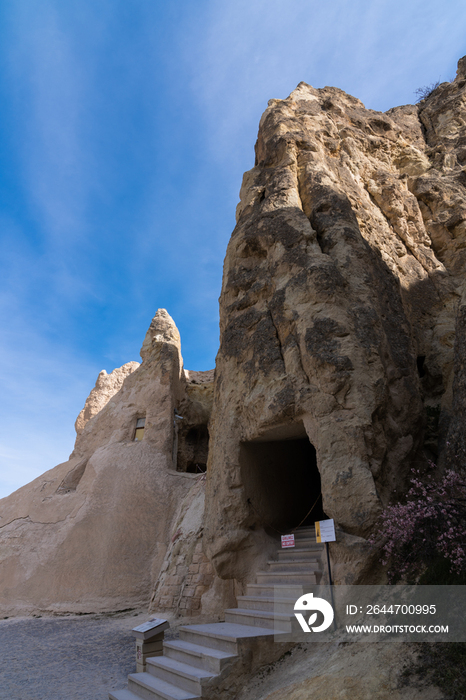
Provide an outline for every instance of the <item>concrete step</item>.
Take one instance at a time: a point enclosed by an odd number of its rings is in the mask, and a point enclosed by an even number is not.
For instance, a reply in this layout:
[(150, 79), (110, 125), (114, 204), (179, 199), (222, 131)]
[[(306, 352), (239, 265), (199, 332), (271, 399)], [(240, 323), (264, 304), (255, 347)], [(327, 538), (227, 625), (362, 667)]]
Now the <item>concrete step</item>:
[[(314, 527), (307, 528), (300, 528), (293, 532), (287, 534), (294, 535), (295, 543), (297, 540), (313, 538), (315, 542), (316, 533)], [(279, 537), (277, 540), (277, 544), (281, 547), (281, 540)]]
[(278, 557), (278, 561), (291, 561), (295, 559), (308, 560), (320, 560), (322, 552), (322, 544), (317, 544), (313, 546), (315, 547), (297, 548), (286, 550), (279, 550), (277, 553)]
[[(322, 543), (317, 543), (314, 535), (310, 537), (306, 537), (295, 539), (295, 545), (294, 549), (296, 549), (308, 547), (317, 546), (321, 548), (323, 547)], [(281, 550), (284, 548), (279, 548)], [(292, 547), (288, 549), (293, 549)]]
[(270, 630), (275, 630), (285, 632), (291, 631), (291, 615), (286, 613), (276, 613), (267, 611), (236, 608), (235, 609), (225, 610), (225, 620), (234, 623), (241, 625), (256, 626), (262, 628), (267, 628)]
[(195, 667), (209, 671), (215, 674), (219, 674), (229, 661), (237, 657), (236, 655), (226, 652), (177, 639), (178, 640), (165, 641), (163, 645), (164, 655), (168, 657)]
[(141, 700), (141, 696), (136, 695), (132, 692), (127, 689), (122, 689), (118, 690), (109, 692), (109, 700)]
[(202, 695), (202, 684), (212, 678), (215, 674), (207, 670), (192, 666), (169, 657), (161, 656), (147, 659), (146, 664), (146, 671), (155, 677), (182, 689), (195, 694)]
[(305, 528), (307, 529), (302, 529), (298, 530), (290, 534), (294, 534), (295, 542), (300, 540), (303, 539), (314, 539), (315, 542), (316, 533), (315, 532), (315, 528)]
[(238, 607), (242, 609), (257, 610), (290, 614), (294, 614), (294, 605), (298, 597), (294, 598), (285, 597), (285, 598), (261, 596), (237, 596)]
[(321, 543), (317, 543), (314, 538), (308, 538), (300, 540), (295, 540), (295, 547), (284, 547), (286, 548), (278, 547), (276, 552), (291, 552), (303, 549), (315, 549), (315, 551), (322, 551), (324, 545)]
[(142, 673), (130, 674), (128, 677), (128, 690), (144, 700), (199, 700), (201, 694), (195, 694), (177, 687), (172, 684), (155, 677), (147, 672)]
[(267, 628), (262, 629), (258, 627), (233, 623), (227, 621), (220, 623), (216, 623), (195, 625), (191, 625), (179, 628), (180, 639), (194, 644), (224, 651), (234, 654), (238, 654), (238, 642), (246, 640), (249, 638), (266, 637), (270, 637), (274, 634)]
[(258, 596), (288, 598), (296, 601), (301, 595), (312, 591), (312, 587), (307, 585), (291, 584), (272, 584), (274, 583), (262, 584), (255, 583), (246, 585), (246, 596)]
[(304, 527), (301, 527), (296, 530), (292, 533), (290, 534), (294, 534), (296, 540), (296, 538), (297, 538), (309, 536), (315, 536), (315, 526), (308, 526)]
[(300, 571), (291, 571), (287, 570), (286, 572), (258, 572), (256, 576), (256, 582), (259, 584), (292, 584), (315, 585), (318, 583), (317, 576), (318, 574), (320, 579), (320, 572), (310, 573), (304, 573)]
[(321, 570), (321, 562), (314, 558), (313, 560), (304, 560), (296, 558), (290, 561), (270, 561), (267, 563), (269, 572), (284, 572), (292, 570), (302, 572), (312, 572)]

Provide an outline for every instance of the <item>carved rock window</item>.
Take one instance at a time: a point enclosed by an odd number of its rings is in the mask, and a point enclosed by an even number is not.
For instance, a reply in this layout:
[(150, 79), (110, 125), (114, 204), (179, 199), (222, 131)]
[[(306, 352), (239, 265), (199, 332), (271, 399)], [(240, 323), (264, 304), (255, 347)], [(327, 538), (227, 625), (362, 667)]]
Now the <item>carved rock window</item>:
[(145, 426), (145, 418), (138, 418), (136, 422), (136, 426), (134, 436), (134, 441), (140, 441), (143, 439)]

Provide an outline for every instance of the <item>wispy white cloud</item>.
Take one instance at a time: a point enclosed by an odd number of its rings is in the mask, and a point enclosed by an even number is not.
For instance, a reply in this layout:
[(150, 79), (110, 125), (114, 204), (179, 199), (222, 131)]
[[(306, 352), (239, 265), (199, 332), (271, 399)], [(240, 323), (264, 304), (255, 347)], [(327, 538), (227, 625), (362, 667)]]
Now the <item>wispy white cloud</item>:
[(55, 343), (48, 343), (35, 331), (22, 325), (20, 318), (16, 324), (10, 320), (7, 331), (2, 334), (0, 341), (0, 385), (2, 389), (2, 401), (0, 407), (0, 498), (15, 490), (57, 464), (67, 460), (73, 448), (75, 436), (74, 423), (100, 370), (90, 362), (86, 362), (65, 350)]
[(315, 0), (256, 0), (237, 0), (223, 3), (211, 2), (206, 4), (194, 24), (197, 40), (195, 47), (188, 45), (184, 54), (187, 70), (191, 71), (193, 95), (204, 114), (210, 134), (212, 158), (237, 158), (238, 144), (247, 141), (252, 145), (260, 113), (270, 98), (285, 98), (302, 79), (316, 87), (332, 85), (351, 91), (373, 108), (386, 109), (398, 103), (414, 101), (414, 91), (421, 77), (451, 71), (465, 46), (461, 4), (457, 1), (441, 6), (434, 0), (406, 2), (399, 0), (382, 0), (377, 2), (337, 0), (325, 3)]
[(93, 186), (93, 165), (89, 150), (84, 147), (86, 110), (88, 106), (86, 76), (82, 69), (75, 38), (66, 32), (56, 3), (46, 0), (42, 3), (18, 3), (10, 5), (9, 28), (3, 49), (8, 58), (10, 84), (16, 103), (19, 136), (22, 142), (18, 146), (24, 174), (24, 185), (31, 198), (39, 224), (50, 243), (57, 247), (69, 246), (77, 236), (82, 236), (85, 231), (87, 199)]

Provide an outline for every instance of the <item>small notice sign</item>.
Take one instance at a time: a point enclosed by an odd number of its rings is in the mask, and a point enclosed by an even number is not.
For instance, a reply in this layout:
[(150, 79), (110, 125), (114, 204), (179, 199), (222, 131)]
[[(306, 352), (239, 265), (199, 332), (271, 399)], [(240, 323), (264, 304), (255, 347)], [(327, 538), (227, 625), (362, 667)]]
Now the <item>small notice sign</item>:
[(294, 534), (289, 534), (291, 535), (282, 535), (281, 538), (281, 544), (282, 548), (296, 547), (295, 546), (295, 539)]
[(326, 519), (328, 520), (319, 521), (315, 522), (316, 536), (316, 541), (320, 543), (336, 541), (335, 528), (333, 519)]
[(151, 638), (156, 635), (160, 634), (169, 627), (168, 621), (163, 619), (154, 618), (132, 629), (133, 636), (140, 640), (144, 641)]

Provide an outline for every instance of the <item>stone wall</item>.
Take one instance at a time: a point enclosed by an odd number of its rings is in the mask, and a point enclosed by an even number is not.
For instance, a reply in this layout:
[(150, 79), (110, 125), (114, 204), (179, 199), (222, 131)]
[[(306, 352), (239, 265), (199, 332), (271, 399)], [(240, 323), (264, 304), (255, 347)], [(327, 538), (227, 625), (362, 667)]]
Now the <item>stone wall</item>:
[(194, 477), (194, 484), (182, 503), (178, 512), (170, 536), (170, 540), (162, 567), (151, 599), (150, 610), (169, 617), (209, 616), (218, 617), (224, 608), (234, 604), (233, 586), (229, 583), (218, 579), (210, 562), (203, 551), (203, 538), (205, 487), (205, 475)]

